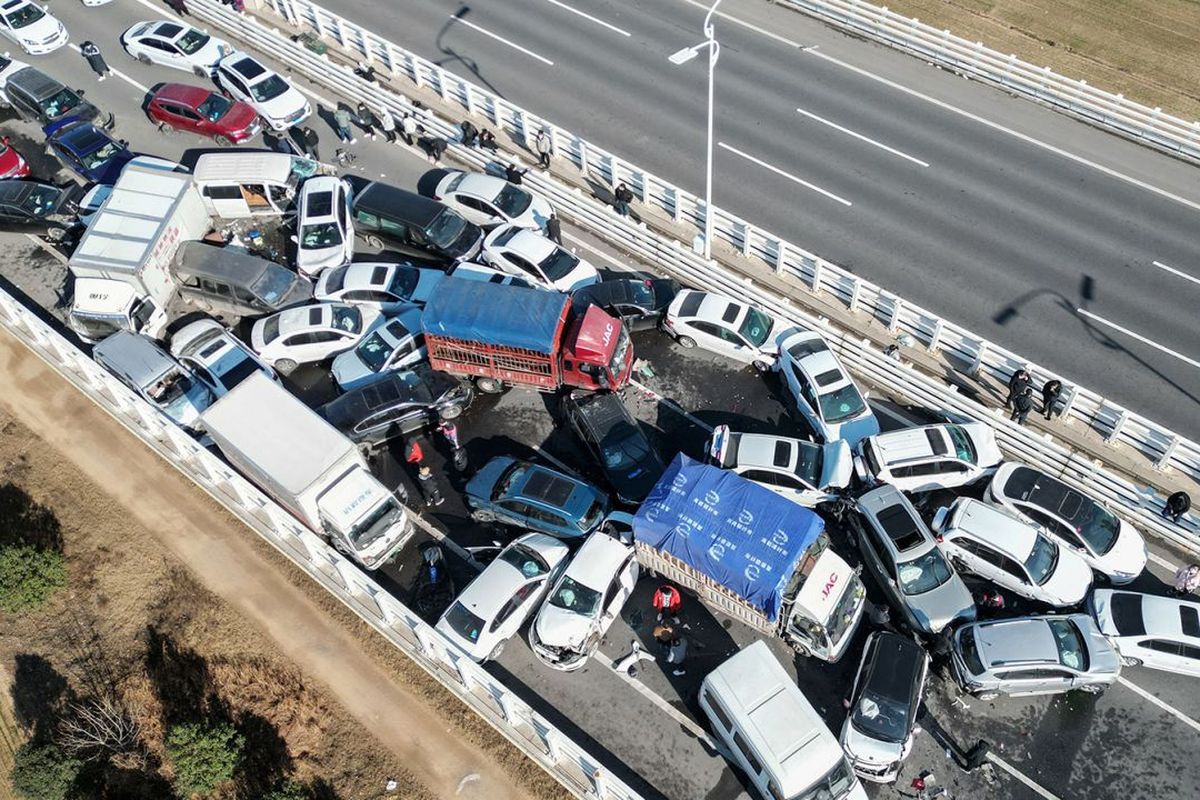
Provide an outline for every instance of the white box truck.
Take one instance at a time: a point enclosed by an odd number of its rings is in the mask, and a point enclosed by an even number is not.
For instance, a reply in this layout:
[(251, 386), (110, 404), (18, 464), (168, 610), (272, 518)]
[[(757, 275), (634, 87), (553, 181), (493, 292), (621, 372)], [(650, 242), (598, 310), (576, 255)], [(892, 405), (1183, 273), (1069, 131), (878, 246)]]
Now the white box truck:
[(325, 536), (333, 546), (368, 569), (378, 568), (411, 538), (413, 530), (405, 508), (393, 492), (387, 490), (369, 471), (367, 461), (356, 445), (280, 385), (261, 373), (253, 374), (201, 414), (200, 426), (209, 434), (228, 461), (244, 475), (313, 530)]

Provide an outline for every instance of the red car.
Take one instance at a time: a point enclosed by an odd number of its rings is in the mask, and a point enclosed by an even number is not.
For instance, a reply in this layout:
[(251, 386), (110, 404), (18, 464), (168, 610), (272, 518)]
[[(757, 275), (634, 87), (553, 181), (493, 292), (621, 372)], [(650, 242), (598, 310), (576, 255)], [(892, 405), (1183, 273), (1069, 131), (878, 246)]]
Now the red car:
[(31, 172), (28, 163), (10, 143), (9, 137), (5, 136), (0, 139), (0, 179), (13, 179), (26, 177)]
[(159, 88), (150, 99), (147, 108), (148, 115), (163, 131), (178, 130), (190, 132), (214, 139), (220, 146), (241, 143), (258, 134), (261, 128), (257, 112), (246, 103), (230, 100), (217, 93), (204, 88), (181, 84), (169, 83)]

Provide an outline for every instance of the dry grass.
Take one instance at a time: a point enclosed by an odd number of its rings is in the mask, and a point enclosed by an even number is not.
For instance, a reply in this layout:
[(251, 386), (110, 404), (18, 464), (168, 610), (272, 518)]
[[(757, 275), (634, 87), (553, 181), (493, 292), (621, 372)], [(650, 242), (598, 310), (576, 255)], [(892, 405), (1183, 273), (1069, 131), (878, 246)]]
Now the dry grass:
[(968, 39), (1041, 66), (1048, 66), (1058, 73), (1125, 96), (1191, 121), (1200, 118), (1200, 4), (1197, 0), (874, 0), (877, 4)]

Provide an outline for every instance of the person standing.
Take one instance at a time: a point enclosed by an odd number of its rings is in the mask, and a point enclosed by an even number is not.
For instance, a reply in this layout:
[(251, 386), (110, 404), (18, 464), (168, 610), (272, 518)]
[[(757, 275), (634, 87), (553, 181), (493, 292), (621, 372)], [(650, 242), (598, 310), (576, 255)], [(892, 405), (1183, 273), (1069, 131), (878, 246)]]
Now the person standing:
[(356, 111), (357, 120), (359, 125), (363, 130), (365, 135), (373, 141), (376, 140), (375, 128), (379, 125), (378, 119), (365, 102), (359, 102)]
[(439, 506), (444, 502), (444, 498), (441, 493), (431, 469), (428, 465), (421, 465), (418, 472), (418, 486), (427, 506), (432, 507)]
[(187, 16), (191, 14), (186, 5), (186, 0), (166, 0), (168, 6), (178, 14), (181, 16)]
[(550, 136), (546, 128), (542, 128), (538, 133), (534, 141), (535, 150), (538, 155), (539, 161), (539, 168), (543, 170), (549, 170), (551, 163), (551, 155), (552, 145)]
[(1187, 492), (1181, 491), (1176, 491), (1168, 497), (1162, 511), (1163, 516), (1178, 524), (1183, 516), (1190, 508), (1191, 503), (1190, 496)]
[(358, 141), (353, 135), (351, 116), (350, 110), (344, 105), (339, 105), (334, 115), (336, 132), (340, 141), (344, 143), (354, 144)]
[(391, 112), (386, 107), (381, 105), (379, 108), (379, 112), (376, 116), (380, 123), (380, 127), (388, 143), (397, 143), (397, 128), (395, 119)]
[(1026, 385), (1020, 392), (1013, 401), (1014, 407), (1010, 419), (1021, 425), (1025, 423), (1028, 416), (1034, 408), (1035, 401), (1033, 395), (1033, 390), (1031, 386)]
[(423, 465), (424, 457), (420, 442), (416, 439), (412, 439), (407, 442), (405, 450), (405, 462), (419, 469)]
[(319, 137), (315, 130), (310, 126), (305, 126), (302, 130), (302, 139), (306, 155), (313, 160), (320, 161), (319, 152)]
[(563, 245), (560, 221), (556, 213), (552, 213), (546, 224), (546, 235), (552, 241), (561, 246)]
[(464, 120), (460, 123), (461, 141), (464, 146), (471, 147), (475, 147), (478, 137), (478, 130), (470, 120)]
[(634, 195), (624, 182), (620, 182), (614, 190), (614, 209), (622, 216), (628, 216), (630, 212), (629, 203), (634, 200)]
[(1008, 386), (1008, 395), (1005, 400), (1004, 407), (1010, 409), (1016, 397), (1021, 393), (1023, 389), (1032, 386), (1032, 379), (1029, 372), (1022, 368), (1015, 371), (1011, 377)]
[(1056, 410), (1056, 405), (1063, 391), (1061, 380), (1051, 379), (1045, 383), (1042, 389), (1042, 411), (1046, 420), (1051, 420)]
[(1168, 590), (1169, 594), (1176, 597), (1190, 594), (1200, 587), (1200, 564), (1192, 564), (1180, 568), (1176, 573), (1172, 587)]
[(80, 47), (80, 51), (87, 61), (92, 70), (98, 75), (98, 81), (104, 81), (111, 70), (106, 63), (99, 48), (96, 44), (89, 40), (82, 43)]
[(682, 601), (681, 591), (670, 585), (662, 585), (656, 589), (652, 600), (653, 606), (657, 613), (656, 621), (661, 622), (665, 619), (672, 623), (678, 624)]
[(523, 176), (527, 171), (527, 169), (519, 169), (514, 162), (510, 162), (505, 169), (505, 176), (507, 181), (514, 186), (520, 186), (523, 182)]
[(405, 142), (410, 146), (414, 144), (414, 136), (417, 131), (417, 124), (411, 113), (405, 112), (402, 116), (400, 122), (400, 127), (401, 135)]

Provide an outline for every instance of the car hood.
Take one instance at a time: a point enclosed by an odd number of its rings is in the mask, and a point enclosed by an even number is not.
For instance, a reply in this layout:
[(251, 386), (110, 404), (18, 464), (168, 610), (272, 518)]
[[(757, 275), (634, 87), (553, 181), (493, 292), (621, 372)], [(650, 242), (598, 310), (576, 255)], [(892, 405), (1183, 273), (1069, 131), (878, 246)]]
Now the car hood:
[(215, 37), (210, 37), (209, 41), (199, 50), (189, 57), (192, 62), (211, 68), (215, 68), (216, 64), (226, 55), (233, 52), (232, 48), (222, 40)]
[(960, 577), (954, 574), (949, 580), (932, 590), (915, 596), (905, 596), (909, 605), (917, 619), (928, 633), (938, 633), (951, 623), (959, 620), (974, 621), (976, 617), (976, 609), (972, 595)]
[(579, 650), (595, 628), (595, 620), (546, 603), (539, 612), (535, 622), (537, 638), (547, 646)]
[(818, 488), (824, 490), (839, 488), (844, 488), (848, 486), (854, 470), (851, 448), (847, 442), (840, 440), (825, 445), (823, 449), (823, 456), (822, 471)]
[(865, 734), (857, 729), (847, 717), (840, 738), (843, 748), (852, 761), (862, 762), (874, 766), (886, 766), (900, 760), (904, 756), (905, 742), (896, 743), (879, 740)]
[(265, 116), (275, 119), (282, 120), (297, 112), (301, 111), (306, 107), (307, 102), (302, 94), (292, 86), (287, 91), (275, 98), (264, 103), (257, 103), (260, 113)]
[(829, 425), (829, 438), (838, 439), (845, 441), (849, 446), (853, 447), (866, 438), (880, 433), (880, 426), (867, 401), (867, 407), (861, 416), (838, 424)]
[(250, 105), (241, 101), (234, 101), (233, 105), (227, 113), (219, 119), (217, 124), (220, 130), (230, 133), (244, 131), (252, 126), (258, 118), (258, 112)]
[(374, 374), (358, 356), (353, 348), (336, 356), (331, 364), (331, 373), (338, 385), (344, 389), (357, 382), (361, 381)]
[(322, 248), (297, 248), (296, 263), (297, 268), (309, 276), (325, 268), (338, 266), (345, 262), (345, 249), (343, 245), (338, 245)]
[(1102, 572), (1111, 576), (1114, 584), (1127, 583), (1142, 572), (1147, 565), (1148, 553), (1144, 539), (1139, 531), (1125, 520), (1120, 520), (1117, 538), (1111, 550), (1107, 553), (1095, 559)]
[(1051, 600), (1052, 604), (1063, 606), (1072, 606), (1082, 601), (1091, 587), (1092, 579), (1092, 570), (1083, 558), (1073, 551), (1060, 545), (1059, 550), (1059, 561), (1049, 580), (1037, 589)]
[(580, 260), (574, 269), (566, 275), (552, 284), (554, 288), (560, 291), (569, 292), (599, 282), (601, 277), (595, 267), (586, 261)]
[(39, 20), (23, 28), (13, 31), (13, 35), (22, 41), (37, 45), (57, 34), (61, 23), (57, 19), (48, 13)]

